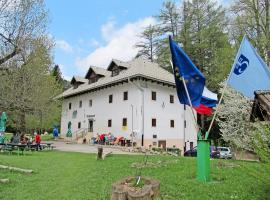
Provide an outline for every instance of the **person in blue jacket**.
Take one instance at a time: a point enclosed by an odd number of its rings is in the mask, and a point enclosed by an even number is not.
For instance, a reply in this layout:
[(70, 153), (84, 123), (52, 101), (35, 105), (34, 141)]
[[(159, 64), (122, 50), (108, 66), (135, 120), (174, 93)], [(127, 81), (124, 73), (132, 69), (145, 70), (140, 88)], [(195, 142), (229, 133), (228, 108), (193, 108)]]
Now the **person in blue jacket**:
[(53, 135), (54, 139), (57, 139), (58, 137), (59, 131), (58, 133), (58, 128), (55, 126), (53, 130)]

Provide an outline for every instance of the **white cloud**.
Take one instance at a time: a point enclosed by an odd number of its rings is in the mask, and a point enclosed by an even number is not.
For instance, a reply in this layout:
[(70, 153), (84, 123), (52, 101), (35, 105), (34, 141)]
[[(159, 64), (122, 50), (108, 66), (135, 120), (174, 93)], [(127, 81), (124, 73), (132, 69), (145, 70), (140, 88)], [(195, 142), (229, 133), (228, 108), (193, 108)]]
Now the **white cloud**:
[(117, 28), (115, 26), (115, 21), (111, 19), (107, 20), (109, 21), (101, 27), (101, 31), (103, 39), (107, 42), (107, 44), (99, 47), (92, 52), (87, 56), (83, 58), (77, 58), (75, 64), (79, 69), (84, 71), (87, 70), (90, 65), (93, 65), (106, 67), (113, 58), (125, 61), (131, 60), (137, 53), (138, 49), (134, 48), (134, 45), (142, 39), (138, 36), (144, 29), (146, 27), (152, 24), (152, 25), (156, 23), (155, 18), (150, 17), (139, 20), (133, 23), (126, 23), (123, 27)]
[(71, 53), (73, 50), (72, 46), (67, 42), (64, 40), (56, 40), (56, 48), (58, 48), (64, 51), (64, 52)]

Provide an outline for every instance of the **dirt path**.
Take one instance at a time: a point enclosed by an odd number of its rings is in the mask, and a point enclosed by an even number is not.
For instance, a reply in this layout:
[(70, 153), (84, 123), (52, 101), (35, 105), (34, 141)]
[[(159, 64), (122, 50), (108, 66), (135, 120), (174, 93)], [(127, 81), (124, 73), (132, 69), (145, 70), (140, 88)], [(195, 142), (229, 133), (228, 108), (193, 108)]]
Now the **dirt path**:
[[(75, 152), (88, 153), (97, 153), (97, 151), (98, 145), (80, 144), (67, 144), (66, 142), (60, 141), (49, 141), (53, 143), (53, 146), (55, 146), (55, 149), (61, 151)], [(124, 147), (127, 151), (124, 151), (122, 147), (117, 147), (111, 146), (113, 147), (102, 145), (103, 147), (103, 152), (106, 153), (112, 152), (112, 154), (119, 154), (138, 155), (143, 155), (140, 153), (136, 153), (130, 152), (127, 150), (131, 149), (127, 147)]]

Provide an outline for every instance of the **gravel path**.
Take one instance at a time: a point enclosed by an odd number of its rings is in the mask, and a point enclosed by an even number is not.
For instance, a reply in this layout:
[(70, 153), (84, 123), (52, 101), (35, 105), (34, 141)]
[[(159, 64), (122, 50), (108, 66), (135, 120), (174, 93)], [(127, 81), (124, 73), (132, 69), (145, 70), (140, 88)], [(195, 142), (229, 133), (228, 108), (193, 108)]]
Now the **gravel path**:
[[(63, 151), (73, 152), (90, 153), (97, 153), (97, 149), (99, 145), (80, 144), (71, 144), (61, 141), (49, 141), (52, 142), (56, 150)], [(119, 154), (138, 155), (142, 155), (141, 153), (137, 153), (129, 152), (129, 149), (132, 149), (128, 147), (117, 147), (101, 145), (103, 146), (103, 152), (106, 153), (112, 152), (112, 154)], [(124, 148), (125, 150), (125, 151), (123, 150)]]

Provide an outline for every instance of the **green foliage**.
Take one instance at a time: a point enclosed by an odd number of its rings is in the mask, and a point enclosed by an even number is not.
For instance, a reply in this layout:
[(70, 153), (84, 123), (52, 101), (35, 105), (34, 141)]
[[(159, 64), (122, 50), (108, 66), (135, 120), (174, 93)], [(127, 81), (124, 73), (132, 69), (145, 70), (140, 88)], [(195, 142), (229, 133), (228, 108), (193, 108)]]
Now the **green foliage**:
[(253, 149), (254, 147), (254, 152), (259, 156), (260, 160), (266, 162), (270, 162), (270, 126), (269, 122), (256, 122), (254, 125), (254, 135), (252, 143)]
[(18, 68), (14, 67), (16, 63), (12, 64), (6, 74), (0, 76), (1, 86), (1, 91), (3, 91), (0, 95), (0, 109), (7, 111), (9, 118), (7, 125), (12, 128), (19, 129), (24, 132), (27, 129), (44, 129), (51, 128), (55, 124), (59, 124), (61, 108), (61, 102), (53, 98), (62, 92), (62, 87), (50, 74), (51, 57), (50, 52), (51, 43), (46, 37), (31, 41), (32, 46), (30, 55), (25, 58), (24, 64)]
[[(112, 155), (101, 162), (97, 162), (95, 154), (91, 154), (52, 151), (48, 152), (35, 152), (26, 156), (8, 155), (0, 154), (0, 164), (35, 170), (31, 176), (23, 174), (6, 171), (1, 171), (0, 178), (10, 178), (10, 183), (1, 185), (0, 189), (1, 199), (6, 200), (11, 199), (15, 200), (28, 199), (57, 199), (82, 199), (105, 200), (109, 199), (111, 188), (113, 183), (126, 177), (130, 176), (134, 173), (134, 169), (130, 167), (132, 163), (142, 160), (142, 156), (118, 155)], [(181, 199), (189, 200), (198, 199), (268, 199), (270, 195), (269, 187), (270, 179), (270, 165), (262, 163), (228, 160), (211, 160), (211, 170), (212, 182), (206, 184), (196, 181), (196, 158), (178, 158), (166, 156), (150, 156), (148, 161), (156, 163), (160, 160), (171, 164), (165, 165), (161, 165), (153, 169), (150, 167), (144, 169), (144, 176), (153, 177), (161, 182), (161, 195), (160, 199), (172, 200)]]
[[(222, 6), (217, 6), (215, 1), (211, 0), (193, 0), (191, 1), (182, 1), (180, 8), (179, 6), (172, 1), (166, 1), (163, 6), (158, 15), (156, 16), (159, 22), (155, 27), (151, 29), (151, 35), (156, 35), (155, 42), (156, 50), (154, 60), (160, 64), (160, 66), (171, 72), (172, 72), (170, 64), (171, 57), (168, 40), (168, 34), (171, 34), (175, 40), (179, 43), (195, 64), (204, 74), (206, 76), (207, 86), (214, 91), (218, 91), (218, 84), (226, 77), (230, 70), (234, 55), (234, 48), (230, 43), (229, 35), (227, 29), (228, 19), (226, 15), (225, 10)], [(144, 45), (140, 51), (149, 52), (149, 46)], [(144, 33), (150, 33), (147, 28)], [(144, 39), (145, 35), (141, 37)]]

